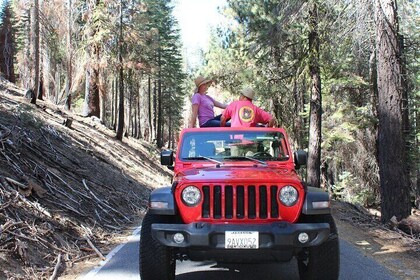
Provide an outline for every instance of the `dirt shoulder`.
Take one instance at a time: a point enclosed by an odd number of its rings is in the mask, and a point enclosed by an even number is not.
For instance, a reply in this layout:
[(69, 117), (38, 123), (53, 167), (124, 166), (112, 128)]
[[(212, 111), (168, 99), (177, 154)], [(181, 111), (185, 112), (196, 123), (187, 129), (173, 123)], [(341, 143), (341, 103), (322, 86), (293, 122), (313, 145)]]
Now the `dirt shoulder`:
[[(333, 214), (339, 230), (339, 236), (353, 245), (361, 251), (366, 256), (370, 256), (386, 267), (396, 275), (400, 279), (420, 280), (420, 239), (416, 236), (407, 234), (397, 229), (381, 224), (375, 211), (366, 209), (342, 202), (333, 202)], [(420, 213), (417, 211), (413, 211), (412, 218), (420, 222)]]

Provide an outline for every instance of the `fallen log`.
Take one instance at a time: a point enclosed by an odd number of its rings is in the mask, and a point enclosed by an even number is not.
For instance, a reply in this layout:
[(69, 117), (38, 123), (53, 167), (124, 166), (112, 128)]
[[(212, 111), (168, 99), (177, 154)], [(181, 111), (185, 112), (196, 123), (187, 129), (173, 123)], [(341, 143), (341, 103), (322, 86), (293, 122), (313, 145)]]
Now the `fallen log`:
[(105, 260), (106, 259), (102, 253), (98, 250), (87, 236), (87, 235), (84, 237), (87, 242), (96, 253), (101, 259), (101, 260)]

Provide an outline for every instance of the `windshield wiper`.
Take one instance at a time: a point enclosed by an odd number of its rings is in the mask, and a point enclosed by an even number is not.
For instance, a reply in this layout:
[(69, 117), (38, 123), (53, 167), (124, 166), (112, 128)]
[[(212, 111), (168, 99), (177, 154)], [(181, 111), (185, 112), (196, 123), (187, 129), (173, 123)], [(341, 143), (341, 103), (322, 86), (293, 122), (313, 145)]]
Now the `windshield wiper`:
[(256, 159), (251, 157), (245, 156), (245, 158), (259, 163), (265, 165), (266, 165), (268, 164), (264, 161)]
[(204, 159), (218, 164), (222, 164), (222, 162), (212, 158), (203, 156), (198, 156), (194, 157), (187, 157), (182, 159), (189, 160), (202, 160)]
[(233, 156), (234, 157), (224, 157), (224, 159), (238, 160), (242, 160), (245, 159), (260, 163), (260, 164), (265, 165), (266, 165), (268, 164), (264, 161), (256, 159), (251, 157), (245, 156), (241, 156), (237, 157)]

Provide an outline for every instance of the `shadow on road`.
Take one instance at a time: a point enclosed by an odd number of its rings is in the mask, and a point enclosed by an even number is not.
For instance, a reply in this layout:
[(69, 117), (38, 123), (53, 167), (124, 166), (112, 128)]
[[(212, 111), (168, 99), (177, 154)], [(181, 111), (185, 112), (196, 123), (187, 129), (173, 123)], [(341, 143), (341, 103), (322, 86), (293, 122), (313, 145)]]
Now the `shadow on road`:
[(203, 280), (254, 280), (258, 279), (289, 280), (299, 279), (296, 262), (292, 261), (289, 263), (259, 264), (230, 264), (206, 263), (204, 266), (202, 262), (177, 262), (177, 273), (176, 280), (194, 280), (198, 279)]

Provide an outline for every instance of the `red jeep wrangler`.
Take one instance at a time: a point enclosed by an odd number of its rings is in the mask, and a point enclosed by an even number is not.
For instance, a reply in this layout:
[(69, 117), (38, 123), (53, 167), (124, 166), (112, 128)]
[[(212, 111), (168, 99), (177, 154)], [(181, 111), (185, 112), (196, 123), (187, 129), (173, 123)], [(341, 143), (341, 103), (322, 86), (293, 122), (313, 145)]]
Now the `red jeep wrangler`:
[(317, 188), (306, 186), (296, 172), (297, 168), (306, 163), (306, 154), (303, 150), (292, 153), (284, 128), (195, 128), (182, 131), (175, 159), (172, 151), (163, 151), (161, 155), (161, 163), (174, 170), (173, 185), (153, 190), (150, 196), (148, 210), (142, 224), (140, 243), (140, 275), (142, 280), (175, 280), (175, 259), (196, 261), (211, 260), (226, 263), (232, 262), (239, 263), (287, 262), (294, 257), (298, 263), (300, 279), (338, 279), (339, 271), (339, 244), (337, 230), (330, 212), (329, 194)]

